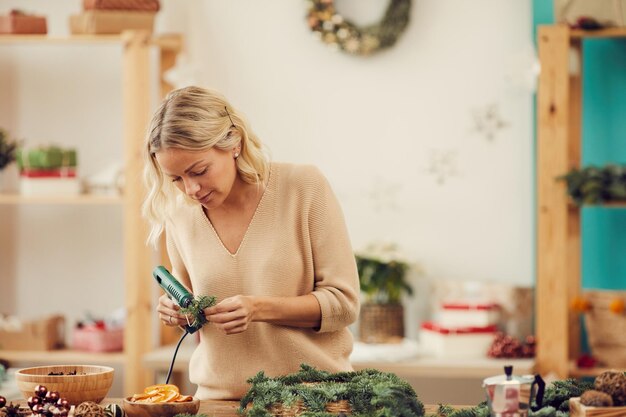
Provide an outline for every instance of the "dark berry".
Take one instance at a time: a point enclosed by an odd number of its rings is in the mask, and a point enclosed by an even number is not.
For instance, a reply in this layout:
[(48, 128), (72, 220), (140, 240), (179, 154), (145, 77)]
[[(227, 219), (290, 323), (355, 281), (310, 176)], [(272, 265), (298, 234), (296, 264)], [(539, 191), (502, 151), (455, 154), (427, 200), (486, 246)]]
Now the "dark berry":
[(45, 401), (49, 403), (56, 403), (60, 398), (60, 396), (59, 392), (55, 391), (48, 391), (45, 397)]
[(34, 414), (39, 414), (44, 412), (44, 406), (41, 404), (35, 404), (32, 408), (33, 415)]
[(60, 398), (57, 402), (57, 406), (60, 408), (64, 408), (69, 410), (71, 406), (69, 402), (66, 398)]
[(1, 396), (0, 397), (0, 408), (3, 408), (6, 404), (6, 398)]
[(37, 385), (35, 388), (35, 393), (38, 397), (43, 398), (45, 397), (47, 393), (47, 389), (45, 386), (41, 385)]
[(27, 399), (27, 403), (30, 409), (32, 410), (35, 404), (41, 404), (42, 401), (40, 397), (36, 396), (32, 396)]

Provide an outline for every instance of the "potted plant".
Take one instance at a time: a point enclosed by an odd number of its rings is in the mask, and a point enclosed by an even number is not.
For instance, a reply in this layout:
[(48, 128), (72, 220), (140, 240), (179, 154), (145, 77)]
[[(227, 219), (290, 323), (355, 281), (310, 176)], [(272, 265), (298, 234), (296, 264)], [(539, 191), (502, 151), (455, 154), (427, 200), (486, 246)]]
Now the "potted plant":
[[(15, 165), (16, 156), (17, 142), (10, 139), (7, 131), (0, 128), (0, 191), (12, 191), (12, 182), (10, 177), (12, 173), (17, 178), (17, 169)], [(11, 167), (15, 168), (12, 170), (8, 169)]]
[(409, 264), (399, 253), (396, 246), (392, 244), (371, 244), (365, 250), (355, 254), (360, 283), (360, 288), (364, 298), (361, 309), (359, 324), (359, 336), (361, 341), (368, 343), (381, 343), (400, 342), (404, 336), (404, 308), (400, 300), (403, 295), (412, 295), (413, 291), (406, 279)]

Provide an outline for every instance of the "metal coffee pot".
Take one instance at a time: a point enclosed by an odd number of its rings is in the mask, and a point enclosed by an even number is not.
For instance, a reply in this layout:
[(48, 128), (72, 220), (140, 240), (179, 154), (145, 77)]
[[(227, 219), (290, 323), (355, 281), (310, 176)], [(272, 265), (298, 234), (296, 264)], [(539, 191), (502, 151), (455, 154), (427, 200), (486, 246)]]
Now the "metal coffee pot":
[(513, 370), (513, 366), (505, 366), (504, 369), (505, 374), (487, 378), (482, 382), (485, 389), (491, 417), (527, 417), (532, 402), (534, 397), (537, 407), (541, 407), (545, 388), (545, 383), (539, 375), (532, 375), (516, 376), (512, 374)]

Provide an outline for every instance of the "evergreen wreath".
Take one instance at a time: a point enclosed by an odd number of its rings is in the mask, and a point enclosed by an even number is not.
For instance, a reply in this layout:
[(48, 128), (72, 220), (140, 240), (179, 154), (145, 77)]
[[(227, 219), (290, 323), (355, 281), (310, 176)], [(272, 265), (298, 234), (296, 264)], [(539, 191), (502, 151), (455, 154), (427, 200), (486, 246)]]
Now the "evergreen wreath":
[(337, 13), (333, 0), (309, 0), (309, 6), (307, 18), (309, 27), (315, 35), (328, 45), (351, 54), (365, 56), (392, 46), (397, 40), (408, 25), (411, 7), (411, 0), (390, 0), (389, 6), (380, 22), (364, 27), (360, 27)]
[(276, 407), (281, 407), (291, 415), (300, 415), (310, 417), (336, 417), (336, 413), (327, 412), (327, 405), (343, 401), (349, 404), (351, 411), (348, 415), (369, 417), (386, 416), (419, 417), (424, 415), (425, 409), (410, 385), (392, 373), (384, 373), (370, 368), (355, 372), (344, 372), (334, 373), (318, 370), (303, 363), (299, 372), (274, 378), (267, 377), (262, 371), (247, 381), (252, 386), (240, 402), (239, 413), (249, 417), (270, 417), (274, 414), (271, 410)]

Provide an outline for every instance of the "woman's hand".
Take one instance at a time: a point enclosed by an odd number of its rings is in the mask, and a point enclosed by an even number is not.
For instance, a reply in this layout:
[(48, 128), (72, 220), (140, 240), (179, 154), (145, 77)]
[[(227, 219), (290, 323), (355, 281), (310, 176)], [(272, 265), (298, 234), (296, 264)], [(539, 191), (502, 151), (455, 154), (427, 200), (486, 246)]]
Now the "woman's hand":
[(238, 295), (225, 299), (216, 305), (204, 310), (206, 319), (221, 331), (228, 335), (241, 333), (247, 330), (249, 323), (253, 321), (256, 309), (255, 304), (252, 297), (248, 296)]
[(159, 318), (165, 325), (170, 326), (176, 326), (183, 325), (187, 324), (186, 316), (179, 313), (180, 308), (174, 301), (170, 299), (167, 295), (163, 294), (159, 299), (159, 303), (157, 307), (157, 311), (159, 314)]

